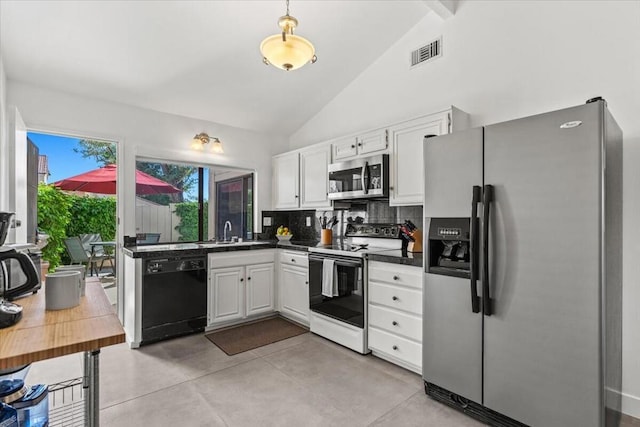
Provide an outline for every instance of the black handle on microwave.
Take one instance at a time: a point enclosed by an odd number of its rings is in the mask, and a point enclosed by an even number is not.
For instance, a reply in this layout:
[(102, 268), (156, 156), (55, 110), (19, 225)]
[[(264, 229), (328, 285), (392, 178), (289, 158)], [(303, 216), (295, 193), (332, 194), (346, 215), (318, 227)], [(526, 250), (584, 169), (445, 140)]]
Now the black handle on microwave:
[(368, 194), (369, 189), (370, 177), (369, 167), (368, 162), (365, 161), (365, 162), (362, 168), (361, 175), (361, 179), (363, 191), (364, 194)]

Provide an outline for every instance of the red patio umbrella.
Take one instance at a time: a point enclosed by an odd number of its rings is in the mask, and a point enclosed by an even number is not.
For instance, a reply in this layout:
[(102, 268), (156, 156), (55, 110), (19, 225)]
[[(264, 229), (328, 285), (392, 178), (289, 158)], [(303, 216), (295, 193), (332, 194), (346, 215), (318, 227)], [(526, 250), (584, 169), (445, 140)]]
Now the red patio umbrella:
[[(116, 194), (116, 180), (117, 170), (116, 165), (111, 164), (100, 168), (71, 177), (54, 182), (53, 185), (58, 188), (69, 191), (79, 191), (104, 194)], [(145, 195), (154, 194), (178, 193), (183, 191), (170, 184), (136, 169), (136, 193)]]

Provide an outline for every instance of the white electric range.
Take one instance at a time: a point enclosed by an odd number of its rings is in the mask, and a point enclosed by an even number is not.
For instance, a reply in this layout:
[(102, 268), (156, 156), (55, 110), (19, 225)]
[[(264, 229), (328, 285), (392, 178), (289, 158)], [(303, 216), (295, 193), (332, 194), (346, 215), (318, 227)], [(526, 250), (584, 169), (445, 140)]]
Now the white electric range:
[(337, 240), (331, 245), (320, 245), (309, 249), (310, 328), (312, 332), (345, 346), (364, 355), (369, 352), (367, 342), (367, 254), (401, 248), (400, 229), (399, 224), (348, 224), (345, 233), (345, 238)]

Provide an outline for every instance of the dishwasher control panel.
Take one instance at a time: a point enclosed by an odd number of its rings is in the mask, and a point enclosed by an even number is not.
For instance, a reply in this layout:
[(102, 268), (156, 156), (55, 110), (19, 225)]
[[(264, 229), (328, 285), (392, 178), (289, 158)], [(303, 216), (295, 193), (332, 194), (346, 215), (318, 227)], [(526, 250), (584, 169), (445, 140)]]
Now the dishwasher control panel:
[(147, 275), (186, 271), (201, 270), (206, 269), (207, 259), (206, 257), (170, 257), (172, 258), (150, 259), (145, 262), (145, 267), (144, 274)]

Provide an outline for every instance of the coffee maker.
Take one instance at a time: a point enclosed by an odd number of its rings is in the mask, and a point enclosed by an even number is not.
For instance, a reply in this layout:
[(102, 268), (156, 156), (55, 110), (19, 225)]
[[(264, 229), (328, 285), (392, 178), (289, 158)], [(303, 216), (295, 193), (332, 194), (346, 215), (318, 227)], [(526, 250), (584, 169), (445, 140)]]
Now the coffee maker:
[(19, 321), (22, 315), (22, 307), (9, 301), (17, 297), (30, 292), (36, 292), (40, 287), (40, 280), (38, 272), (33, 262), (29, 256), (4, 245), (11, 223), (11, 219), (14, 214), (7, 212), (0, 212), (0, 329), (11, 326)]

